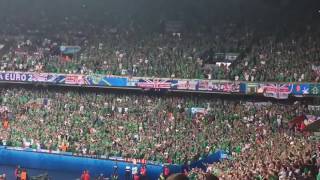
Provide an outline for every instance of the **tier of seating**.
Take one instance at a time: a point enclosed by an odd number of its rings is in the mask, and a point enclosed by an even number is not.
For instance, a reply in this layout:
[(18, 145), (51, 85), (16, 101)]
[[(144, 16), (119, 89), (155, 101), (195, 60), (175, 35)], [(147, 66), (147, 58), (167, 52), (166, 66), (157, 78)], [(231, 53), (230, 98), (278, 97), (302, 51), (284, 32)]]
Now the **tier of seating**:
[(225, 166), (231, 163), (227, 161), (210, 166), (212, 172), (218, 172), (227, 177), (231, 176), (237, 178), (258, 174), (264, 177), (271, 174), (260, 168), (274, 167), (271, 172), (278, 172), (279, 163), (289, 161), (301, 165), (301, 158), (313, 156), (311, 142), (302, 136), (297, 136), (287, 131), (287, 122), (299, 115), (314, 113), (309, 111), (306, 105), (300, 103), (292, 104), (280, 104), (268, 102), (253, 103), (248, 101), (226, 100), (217, 98), (189, 97), (166, 97), (131, 94), (95, 93), (61, 90), (57, 91), (36, 89), (9, 89), (1, 89), (1, 111), (3, 125), (0, 129), (0, 135), (1, 145), (29, 148), (71, 152), (75, 155), (89, 155), (95, 157), (105, 156), (110, 157), (115, 156), (127, 158), (143, 159), (163, 163), (188, 164), (203, 158), (219, 149), (234, 153), (232, 162), (234, 165), (226, 169)]
[[(3, 34), (0, 37), (0, 71), (21, 71), (89, 74), (93, 73), (129, 76), (179, 78), (218, 79), (253, 81), (306, 81), (311, 82), (318, 81), (320, 73), (319, 62), (319, 34), (316, 26), (308, 26), (303, 31), (298, 33), (294, 31), (285, 35), (275, 32), (263, 33), (256, 30), (254, 26), (250, 28), (236, 24), (223, 24), (216, 27), (214, 32), (198, 33), (187, 32), (183, 33), (151, 33), (132, 30), (115, 29), (111, 27), (93, 24), (84, 25), (68, 21), (60, 24), (49, 24), (31, 27), (22, 23), (15, 28), (14, 22), (1, 24)], [(60, 47), (65, 45), (81, 46), (81, 50), (73, 54), (63, 54)], [(226, 57), (230, 52), (234, 57)], [(52, 31), (53, 27), (60, 30)], [(14, 31), (10, 31), (13, 27)]]

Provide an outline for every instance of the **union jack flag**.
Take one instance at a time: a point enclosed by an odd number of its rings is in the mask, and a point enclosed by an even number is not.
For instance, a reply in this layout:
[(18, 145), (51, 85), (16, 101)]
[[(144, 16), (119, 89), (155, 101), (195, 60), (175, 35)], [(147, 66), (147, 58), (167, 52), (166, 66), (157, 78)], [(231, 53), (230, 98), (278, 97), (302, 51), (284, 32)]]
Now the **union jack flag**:
[(209, 90), (209, 82), (207, 81), (199, 81), (199, 88), (197, 89), (201, 90), (205, 90), (205, 91)]
[(224, 84), (223, 85), (223, 91), (226, 92), (232, 92), (232, 88), (233, 90), (232, 85), (233, 84), (226, 83)]
[(32, 81), (37, 82), (46, 82), (48, 77), (48, 74), (44, 73), (36, 73), (32, 74)]
[(166, 80), (142, 80), (142, 82), (138, 82), (137, 85), (139, 87), (147, 89), (170, 89), (171, 87), (171, 82), (169, 82)]
[(182, 81), (179, 80), (177, 83), (177, 89), (181, 90), (185, 90), (189, 89), (190, 86), (189, 81), (184, 81), (180, 80)]
[(66, 75), (65, 80), (65, 84), (69, 84), (76, 85), (74, 84), (82, 85), (87, 84), (87, 82), (85, 78), (85, 76), (81, 75)]
[(293, 89), (288, 87), (290, 86), (287, 84), (268, 84), (264, 86), (264, 96), (268, 97), (272, 97), (278, 99), (287, 99), (289, 94), (291, 94), (292, 90)]

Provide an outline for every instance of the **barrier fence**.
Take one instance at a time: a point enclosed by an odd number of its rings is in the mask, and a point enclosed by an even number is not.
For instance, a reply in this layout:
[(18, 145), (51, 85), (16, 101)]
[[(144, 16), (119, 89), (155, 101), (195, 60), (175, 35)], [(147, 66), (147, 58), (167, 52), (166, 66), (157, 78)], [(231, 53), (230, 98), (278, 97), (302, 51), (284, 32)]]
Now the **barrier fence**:
[[(110, 177), (114, 172), (115, 168), (113, 167), (117, 166), (117, 171), (120, 179), (124, 179), (125, 175), (125, 170), (126, 166), (134, 167), (134, 166), (140, 169), (143, 164), (141, 163), (136, 163), (128, 162), (112, 159), (98, 159), (86, 157), (79, 157), (66, 153), (57, 153), (59, 152), (50, 153), (43, 151), (37, 151), (33, 149), (24, 149), (20, 148), (8, 147), (0, 146), (0, 165), (4, 165), (15, 166), (19, 165), (22, 167), (36, 169), (44, 169), (49, 171), (76, 172), (80, 176), (83, 170), (88, 170), (91, 174), (96, 176), (102, 173)], [(211, 155), (206, 158), (196, 162), (192, 163), (189, 168), (199, 167), (200, 168), (204, 168), (204, 163), (211, 163), (219, 161), (223, 155), (223, 151), (218, 151)], [(149, 179), (157, 179), (163, 171), (164, 164), (153, 164), (148, 161), (146, 165), (147, 169), (147, 174)], [(177, 173), (182, 172), (184, 165), (168, 165), (171, 173)]]
[(43, 84), (77, 86), (111, 88), (131, 88), (147, 90), (183, 91), (203, 92), (214, 93), (239, 94), (260, 94), (266, 97), (270, 97), (278, 99), (287, 99), (290, 95), (298, 97), (311, 96), (320, 96), (320, 83), (296, 82), (289, 82), (287, 83), (283, 82), (279, 83), (269, 82), (242, 82), (236, 81), (214, 80), (186, 79), (153, 78), (143, 77), (128, 77), (92, 74), (93, 75), (73, 74), (40, 73), (30, 72), (0, 72), (0, 82), (17, 82)]

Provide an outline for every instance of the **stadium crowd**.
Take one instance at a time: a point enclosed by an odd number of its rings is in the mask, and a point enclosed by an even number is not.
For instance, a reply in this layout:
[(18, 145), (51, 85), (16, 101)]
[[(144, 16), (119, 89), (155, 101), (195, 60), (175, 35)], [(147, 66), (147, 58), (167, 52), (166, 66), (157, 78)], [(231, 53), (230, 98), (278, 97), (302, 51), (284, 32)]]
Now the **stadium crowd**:
[[(211, 98), (199, 96), (164, 96), (128, 93), (110, 93), (63, 90), (11, 88), (0, 88), (0, 145), (71, 153), (77, 156), (88, 156), (96, 158), (122, 157), (126, 159), (140, 159), (162, 164), (177, 164), (187, 166), (219, 150), (224, 150), (229, 155), (223, 161), (212, 164), (205, 164), (206, 169), (188, 169), (185, 173), (191, 180), (202, 179), (209, 174), (226, 180), (241, 179), (277, 180), (288, 179), (320, 179), (320, 145), (307, 134), (299, 131), (299, 127), (289, 126), (288, 122), (294, 118), (303, 114), (311, 114), (319, 116), (319, 111), (310, 111), (305, 103), (254, 102), (236, 99)], [(296, 22), (297, 29), (285, 23), (270, 29), (258, 28), (265, 23), (255, 24), (226, 21), (218, 23), (209, 31), (189, 32), (185, 30), (173, 32), (157, 31), (149, 31), (132, 23), (124, 28), (106, 24), (101, 24), (70, 17), (58, 22), (50, 21), (46, 18), (17, 20), (13, 17), (0, 18), (0, 71), (46, 72), (76, 74), (96, 74), (166, 78), (220, 79), (242, 81), (311, 82), (320, 82), (319, 23)], [(82, 47), (79, 52), (64, 54), (59, 47), (68, 45)], [(226, 58), (227, 53), (236, 54), (236, 58)], [(90, 175), (85, 170), (82, 177)], [(0, 175), (0, 179), (5, 179), (6, 175)]]
[[(287, 122), (299, 115), (309, 113), (307, 106), (300, 103), (286, 105), (268, 102), (259, 102), (255, 103), (246, 101), (226, 100), (215, 98), (211, 99), (198, 97), (164, 97), (133, 94), (119, 94), (95, 92), (58, 91), (39, 89), (10, 89), (1, 89), (1, 104), (2, 126), (0, 130), (0, 144), (9, 146), (71, 152), (75, 155), (83, 155), (95, 157), (106, 157), (119, 156), (127, 158), (143, 159), (154, 162), (186, 165), (203, 158), (219, 149), (225, 150), (231, 154), (232, 159), (208, 166), (208, 172), (211, 172), (224, 179), (245, 179), (254, 176), (258, 178), (277, 177), (305, 177), (314, 176), (317, 170), (313, 168), (319, 166), (319, 150), (314, 142), (310, 141), (307, 136), (297, 134), (293, 128), (288, 129)], [(191, 179), (198, 170), (192, 170), (190, 174)]]
[[(232, 26), (223, 26), (216, 30), (213, 35), (201, 34), (196, 35), (192, 34), (170, 33), (151, 33), (147, 34), (135, 31), (125, 31), (107, 27), (102, 27), (91, 24), (84, 29), (83, 25), (70, 23), (58, 25), (60, 30), (53, 33), (46, 33), (54, 26), (47, 25), (40, 30), (47, 35), (39, 37), (37, 32), (32, 32), (24, 34), (19, 31), (29, 28), (24, 26), (18, 28), (16, 35), (12, 35), (13, 31), (7, 32), (11, 35), (4, 35), (0, 40), (0, 43), (3, 42), (1, 69), (8, 71), (30, 71), (72, 73), (89, 73), (159, 77), (198, 78), (204, 78), (204, 64), (202, 59), (200, 58), (201, 52), (210, 48), (216, 52), (225, 51), (237, 52), (245, 49), (248, 45), (250, 37), (244, 36), (246, 32)], [(70, 55), (74, 58), (62, 58), (58, 48), (62, 45), (79, 45), (82, 49), (79, 53)], [(227, 69), (222, 70), (218, 69), (214, 78), (224, 78), (227, 74)], [(60, 29), (69, 29), (62, 34)], [(72, 29), (80, 29), (81, 31), (72, 31)], [(9, 30), (11, 26), (7, 25)]]
[(232, 151), (232, 155), (229, 159), (213, 164), (207, 164), (206, 172), (201, 169), (194, 169), (188, 173), (190, 179), (198, 179), (207, 174), (214, 174), (222, 179), (266, 179), (270, 180), (281, 179), (314, 179), (315, 177), (320, 178), (319, 171), (319, 147), (316, 147), (316, 143), (312, 142), (306, 138), (293, 136), (283, 132), (281, 133), (266, 135), (262, 141), (247, 143), (242, 146), (238, 147)]
[(289, 35), (280, 37), (274, 36), (267, 36), (256, 41), (256, 43), (253, 43), (251, 48), (243, 59), (238, 62), (233, 69), (233, 73), (241, 79), (249, 81), (271, 81), (290, 82), (313, 81), (319, 81), (319, 72), (317, 68), (319, 64), (319, 47), (317, 43), (319, 40), (316, 31), (309, 29), (304, 33), (290, 33)]
[[(258, 81), (318, 81), (320, 72), (319, 64), (318, 35), (317, 26), (311, 26), (303, 25), (303, 31), (287, 33), (283, 32), (263, 33), (253, 27), (234, 23), (226, 23), (216, 26), (213, 32), (199, 33), (185, 32), (181, 33), (149, 32), (140, 31), (136, 28), (123, 29), (105, 25), (100, 25), (68, 20), (55, 24), (47, 22), (43, 25), (31, 26), (26, 23), (20, 23), (18, 27), (14, 22), (4, 22), (0, 39), (0, 69), (4, 71), (21, 71), (92, 74), (90, 73), (119, 75), (176, 78), (224, 79), (235, 80)], [(62, 45), (81, 46), (81, 52), (64, 56), (59, 50)], [(216, 55), (220, 53), (237, 53), (237, 59), (232, 61)], [(231, 65), (215, 65), (216, 62), (227, 62), (231, 62)]]

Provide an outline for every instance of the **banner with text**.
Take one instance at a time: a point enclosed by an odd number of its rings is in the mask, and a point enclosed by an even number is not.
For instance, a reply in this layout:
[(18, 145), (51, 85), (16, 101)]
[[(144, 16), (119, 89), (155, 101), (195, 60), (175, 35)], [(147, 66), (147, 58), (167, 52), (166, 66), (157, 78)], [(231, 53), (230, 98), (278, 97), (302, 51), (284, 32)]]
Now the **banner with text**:
[(0, 74), (0, 81), (11, 81), (28, 82), (32, 82), (32, 75), (31, 73), (15, 72), (3, 72), (1, 73)]
[(278, 99), (287, 99), (289, 95), (299, 97), (303, 97), (308, 95), (315, 96), (320, 96), (320, 84), (316, 83), (284, 83), (250, 82), (221, 81), (215, 80), (184, 79), (153, 78), (112, 76), (108, 75), (103, 75), (63, 74), (49, 73), (27, 72), (9, 72), (0, 72), (0, 81), (11, 82), (38, 83), (64, 85), (90, 86), (95, 87), (97, 86), (102, 87), (122, 87), (147, 89), (170, 90), (192, 91), (207, 92), (252, 94), (262, 94), (266, 97), (270, 97)]

